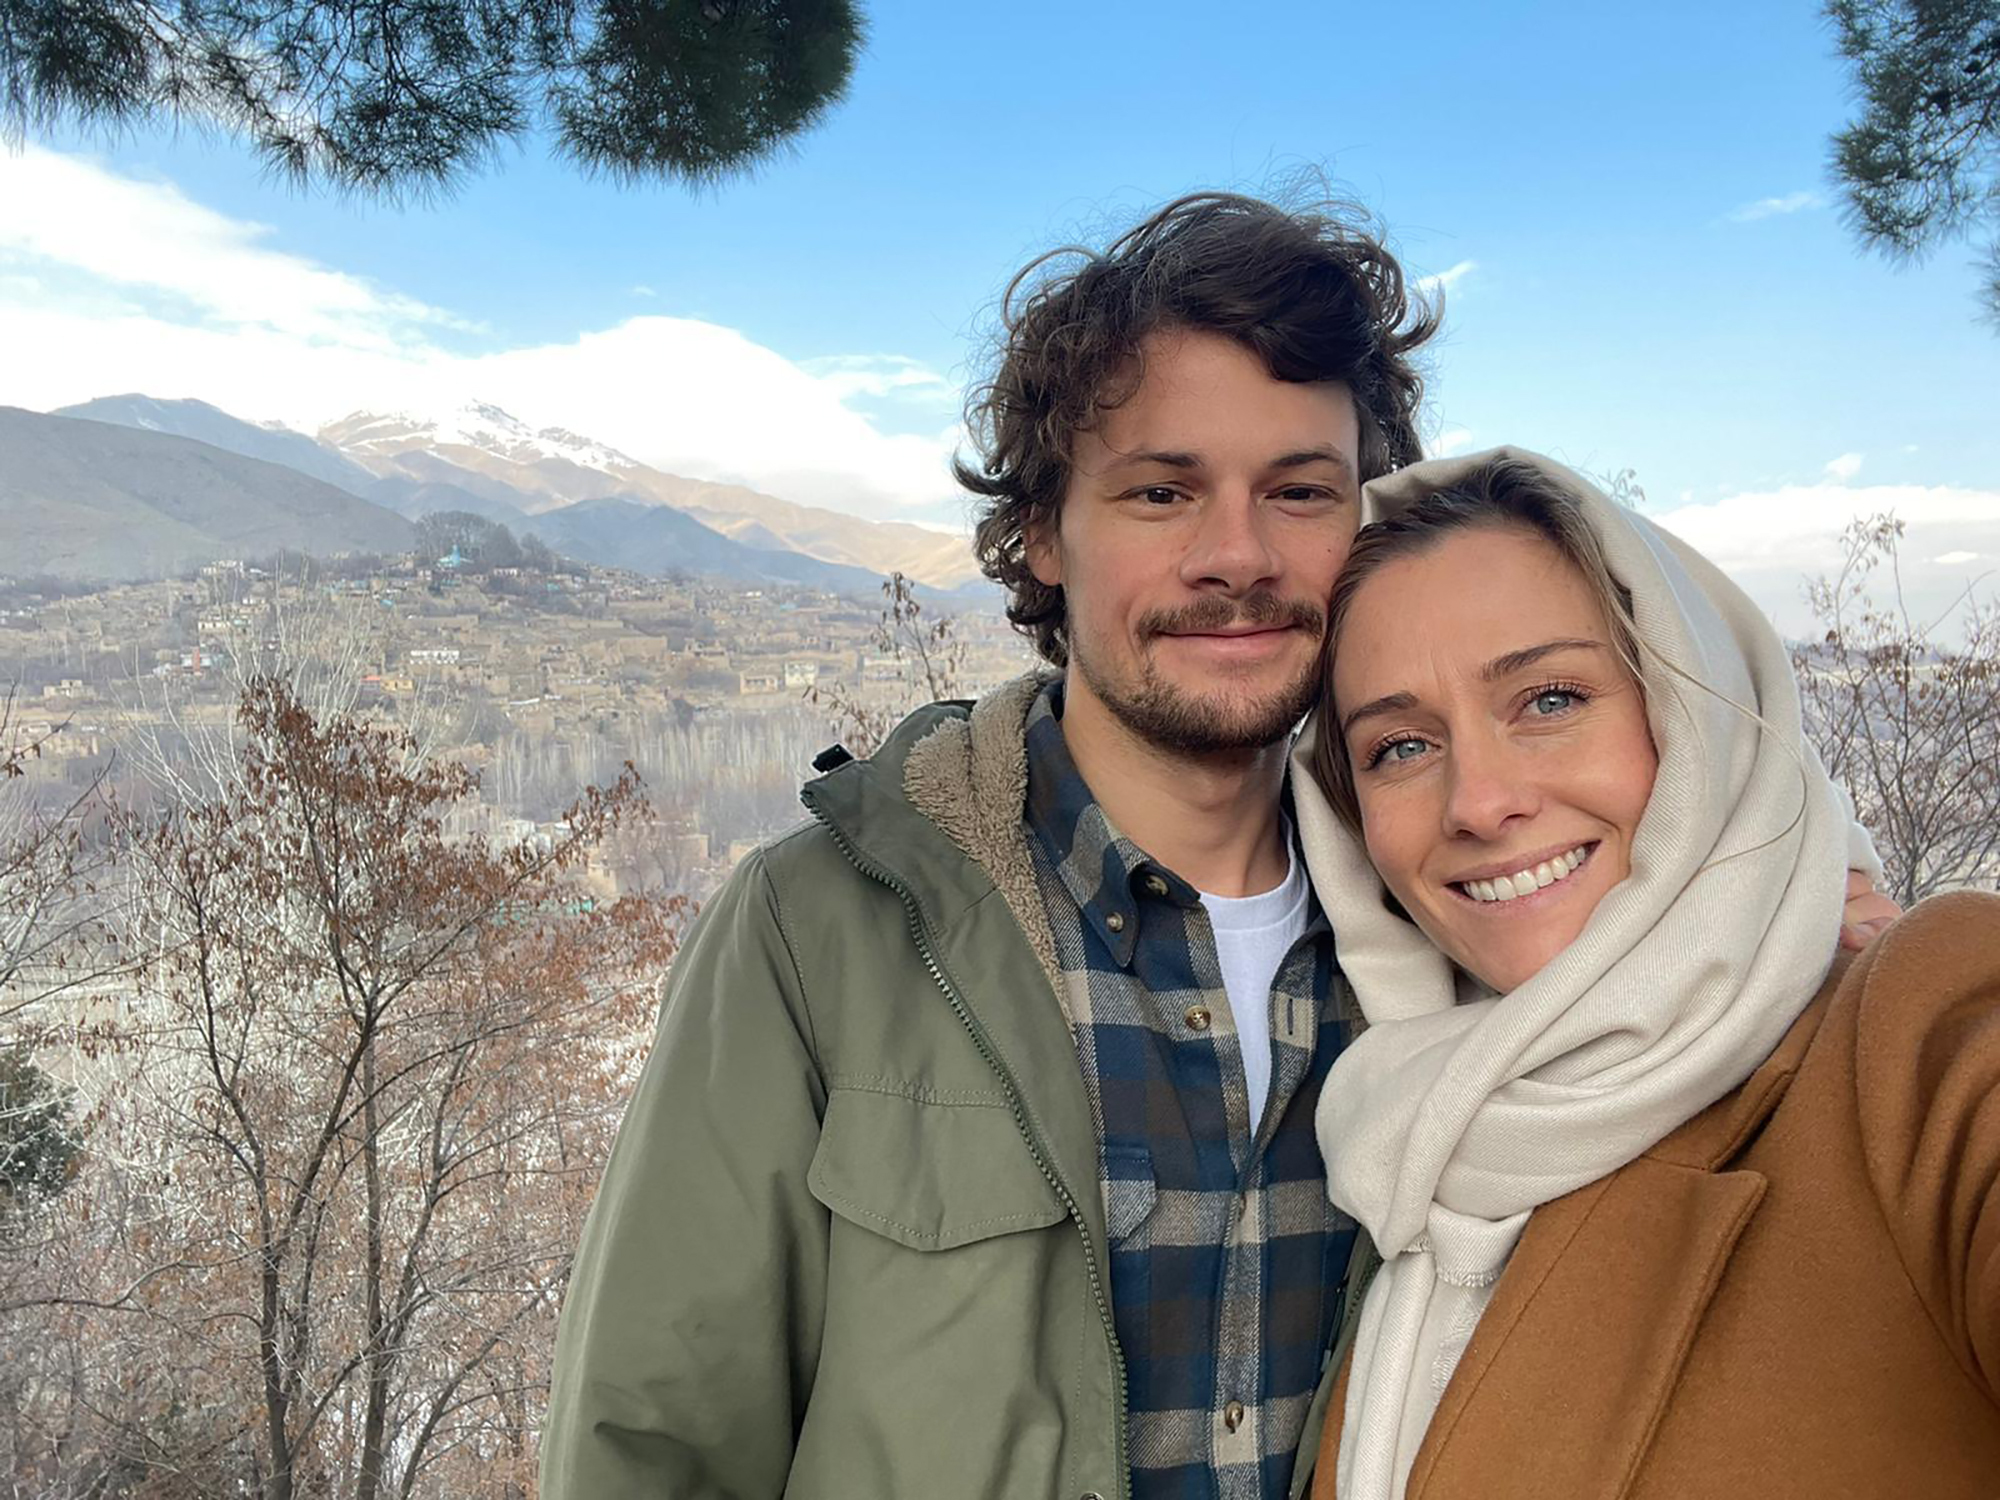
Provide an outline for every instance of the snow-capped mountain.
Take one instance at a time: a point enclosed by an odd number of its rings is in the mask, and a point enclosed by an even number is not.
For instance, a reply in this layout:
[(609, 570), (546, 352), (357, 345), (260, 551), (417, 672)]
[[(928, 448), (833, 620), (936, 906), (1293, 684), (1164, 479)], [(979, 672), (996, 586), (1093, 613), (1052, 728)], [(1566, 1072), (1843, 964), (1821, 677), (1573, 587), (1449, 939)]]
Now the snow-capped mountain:
[(785, 548), (822, 561), (881, 573), (894, 569), (933, 587), (949, 590), (977, 580), (979, 573), (967, 540), (906, 523), (872, 521), (824, 508), (803, 506), (744, 487), (666, 474), (600, 442), (558, 427), (537, 428), (492, 403), (475, 401), (441, 414), (355, 412), (319, 430), (318, 440), (381, 477), (419, 486), (447, 486), (538, 516), (586, 501), (613, 499), (674, 508), (749, 546)]
[[(128, 542), (171, 562), (230, 554), (269, 532), (270, 545), (394, 551), (408, 541), (408, 521), (442, 509), (472, 511), (584, 561), (645, 571), (682, 570), (736, 578), (800, 582), (870, 597), (891, 568), (943, 592), (977, 578), (965, 540), (906, 524), (873, 522), (831, 510), (800, 506), (750, 489), (667, 474), (593, 439), (558, 427), (535, 427), (492, 403), (474, 402), (440, 414), (355, 412), (310, 437), (278, 424), (248, 422), (200, 401), (130, 394), (87, 402), (50, 415), (69, 421), (21, 428), (20, 442), (39, 441), (37, 461), (61, 467), (103, 456), (119, 427), (159, 442), (138, 447), (160, 473), (201, 468), (217, 497), (216, 513), (191, 532), (129, 505), (73, 560), (84, 575), (119, 576), (154, 565), (129, 554)], [(296, 537), (279, 522), (278, 512), (323, 516), (318, 529)], [(289, 479), (302, 474), (345, 493), (310, 501)], [(227, 461), (239, 455), (276, 469), (257, 479), (258, 467)], [(46, 565), (60, 572), (68, 553), (59, 546)], [(24, 557), (41, 544), (23, 540), (13, 548)]]
[(319, 439), (364, 462), (370, 457), (388, 458), (417, 448), (469, 450), (516, 464), (531, 465), (549, 459), (611, 474), (643, 467), (637, 461), (605, 445), (557, 427), (535, 429), (495, 404), (473, 401), (436, 417), (406, 412), (380, 413), (355, 412), (320, 430)]

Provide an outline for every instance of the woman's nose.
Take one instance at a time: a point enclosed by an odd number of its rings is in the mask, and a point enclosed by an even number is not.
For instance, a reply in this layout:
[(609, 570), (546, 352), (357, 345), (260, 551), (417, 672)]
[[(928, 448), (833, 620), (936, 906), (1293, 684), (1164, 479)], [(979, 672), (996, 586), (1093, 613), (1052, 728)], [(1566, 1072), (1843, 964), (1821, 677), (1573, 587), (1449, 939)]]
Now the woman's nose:
[(1539, 807), (1540, 795), (1521, 757), (1497, 739), (1474, 738), (1469, 744), (1462, 737), (1453, 741), (1447, 769), (1448, 783), (1445, 806), (1446, 832), (1491, 841), (1506, 833), (1512, 820), (1531, 816)]

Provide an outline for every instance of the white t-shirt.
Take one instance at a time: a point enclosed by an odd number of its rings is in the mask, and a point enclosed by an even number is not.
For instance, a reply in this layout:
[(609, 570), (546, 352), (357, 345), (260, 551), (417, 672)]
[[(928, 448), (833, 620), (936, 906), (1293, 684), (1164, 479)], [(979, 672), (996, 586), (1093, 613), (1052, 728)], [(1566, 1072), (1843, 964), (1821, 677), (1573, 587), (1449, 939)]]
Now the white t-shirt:
[(1309, 885), (1287, 825), (1284, 838), (1289, 860), (1286, 878), (1270, 891), (1237, 899), (1199, 893), (1209, 916), (1230, 1011), (1239, 1037), (1249, 1098), (1251, 1135), (1257, 1134), (1269, 1089), (1272, 1063), (1270, 1020), (1272, 987), (1282, 960), (1307, 929)]

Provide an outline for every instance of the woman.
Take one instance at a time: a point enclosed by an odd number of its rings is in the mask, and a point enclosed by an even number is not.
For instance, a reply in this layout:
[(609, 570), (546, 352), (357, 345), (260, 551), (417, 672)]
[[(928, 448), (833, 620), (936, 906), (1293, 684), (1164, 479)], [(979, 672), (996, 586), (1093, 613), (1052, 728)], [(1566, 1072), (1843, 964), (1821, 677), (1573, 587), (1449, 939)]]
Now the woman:
[(1873, 856), (1850, 848), (1842, 801), (1805, 741), (1787, 652), (1760, 613), (1717, 569), (1553, 463), (1503, 451), (1417, 465), (1368, 486), (1370, 517), (1333, 599), (1328, 711), (1299, 747), (1300, 835), (1368, 1026), (1331, 1071), (1318, 1117), (1333, 1198), (1366, 1227), (1387, 1260), (1369, 1288), (1316, 1468), (1314, 1495), (1352, 1500), (1560, 1497), (2000, 1496), (2000, 897), (1962, 894), (1927, 902), (1830, 977), (1846, 869)]

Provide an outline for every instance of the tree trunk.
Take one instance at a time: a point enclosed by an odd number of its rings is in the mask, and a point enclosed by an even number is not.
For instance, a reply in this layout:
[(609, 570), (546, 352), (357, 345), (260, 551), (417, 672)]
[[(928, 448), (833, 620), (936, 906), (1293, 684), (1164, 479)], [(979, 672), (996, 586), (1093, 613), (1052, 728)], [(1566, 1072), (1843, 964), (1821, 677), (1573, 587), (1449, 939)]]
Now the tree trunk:
[(364, 1167), (366, 1200), (365, 1237), (366, 1353), (366, 1400), (356, 1500), (379, 1500), (386, 1470), (384, 1444), (390, 1377), (395, 1352), (386, 1347), (383, 1275), (384, 1258), (384, 1222), (375, 1052), (372, 1038), (365, 1044), (362, 1058), (363, 1118), (362, 1156)]
[(281, 1351), (279, 1307), (280, 1295), (279, 1268), (267, 1249), (261, 1271), (260, 1354), (265, 1392), (266, 1414), (266, 1449), (271, 1469), (263, 1484), (264, 1500), (293, 1500), (293, 1459), (288, 1430), (289, 1407)]

